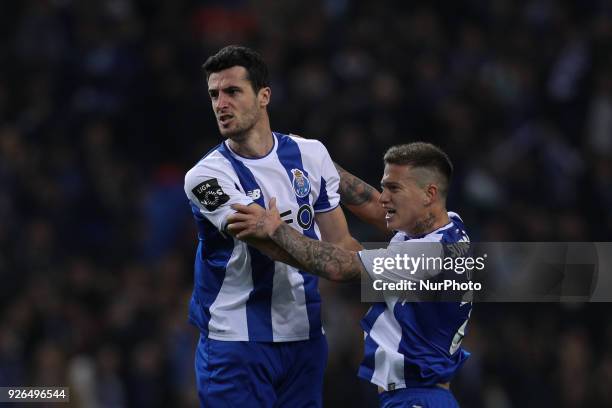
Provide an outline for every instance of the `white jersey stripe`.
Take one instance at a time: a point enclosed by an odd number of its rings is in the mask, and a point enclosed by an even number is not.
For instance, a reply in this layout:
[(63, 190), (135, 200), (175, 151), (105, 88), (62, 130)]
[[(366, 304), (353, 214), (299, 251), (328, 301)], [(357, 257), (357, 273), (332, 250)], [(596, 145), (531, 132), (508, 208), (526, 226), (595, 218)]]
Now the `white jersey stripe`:
[(221, 340), (230, 338), (239, 341), (248, 341), (246, 303), (250, 291), (253, 287), (250, 253), (245, 250), (246, 244), (234, 239), (234, 249), (226, 267), (226, 275), (216, 299), (210, 307), (211, 318), (208, 325), (210, 338)]
[[(273, 341), (285, 341), (293, 339), (297, 336), (302, 337), (307, 337), (309, 333), (309, 326), (303, 282), (301, 275), (290, 272), (290, 268), (286, 265), (276, 261), (275, 269), (271, 307), (273, 336)], [(286, 327), (292, 327), (292, 331), (289, 337), (287, 334)]]
[(375, 354), (375, 367), (371, 382), (387, 389), (390, 383), (399, 388), (404, 386), (404, 356), (398, 351), (401, 339), (401, 327), (393, 315), (392, 309), (387, 308), (375, 323), (370, 332), (371, 337), (379, 346)]

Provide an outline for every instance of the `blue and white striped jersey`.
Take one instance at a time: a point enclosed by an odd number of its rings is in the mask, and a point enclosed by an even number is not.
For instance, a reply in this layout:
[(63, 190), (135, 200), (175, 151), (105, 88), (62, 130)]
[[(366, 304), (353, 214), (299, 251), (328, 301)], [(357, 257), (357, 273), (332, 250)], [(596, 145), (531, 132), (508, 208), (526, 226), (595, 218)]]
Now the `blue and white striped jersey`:
[(210, 152), (185, 175), (185, 189), (197, 224), (199, 241), (195, 263), (195, 283), (189, 311), (189, 320), (211, 339), (238, 341), (271, 341), (278, 342), (302, 340), (318, 337), (323, 333), (320, 318), (320, 298), (317, 278), (280, 262), (275, 262), (250, 246), (223, 233), (227, 217), (234, 212), (229, 206), (236, 203), (248, 205), (254, 202), (265, 208), (271, 198), (275, 196), (281, 217), (295, 229), (312, 239), (320, 239), (320, 233), (314, 219), (315, 213), (333, 210), (339, 203), (339, 176), (325, 147), (319, 141), (304, 139), (273, 133), (274, 147), (265, 157), (254, 159), (242, 157), (231, 150), (225, 141)]
[[(359, 370), (359, 376), (387, 390), (419, 386), (429, 386), (450, 381), (470, 354), (460, 347), (472, 306), (472, 302), (410, 302), (385, 292), (385, 302), (375, 303), (362, 320), (361, 325), (365, 333), (364, 357)], [(359, 255), (369, 275), (374, 279), (398, 280), (396, 271), (385, 271), (380, 274), (374, 273), (374, 258), (394, 258), (405, 254), (417, 258), (423, 255), (424, 247), (440, 256), (444, 251), (443, 244), (450, 244), (460, 242), (470, 242), (461, 218), (455, 213), (449, 212), (450, 223), (422, 237), (410, 237), (400, 231), (395, 235), (386, 249), (362, 250)], [(428, 276), (418, 276), (414, 279), (427, 279)], [(432, 245), (427, 243), (441, 243)]]

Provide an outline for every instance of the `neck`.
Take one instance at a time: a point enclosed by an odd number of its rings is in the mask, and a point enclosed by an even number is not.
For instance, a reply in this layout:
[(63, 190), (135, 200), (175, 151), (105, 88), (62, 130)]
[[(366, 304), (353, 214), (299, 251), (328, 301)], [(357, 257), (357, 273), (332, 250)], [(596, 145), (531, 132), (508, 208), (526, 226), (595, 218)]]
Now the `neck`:
[(242, 135), (228, 139), (229, 146), (233, 151), (242, 156), (249, 158), (261, 158), (268, 154), (273, 147), (274, 143), (272, 132), (268, 123), (265, 123), (254, 127)]
[(442, 209), (435, 210), (433, 209), (427, 212), (424, 217), (416, 222), (413, 227), (408, 233), (413, 236), (418, 236), (427, 234), (432, 232), (444, 226), (450, 222), (446, 209), (442, 208)]

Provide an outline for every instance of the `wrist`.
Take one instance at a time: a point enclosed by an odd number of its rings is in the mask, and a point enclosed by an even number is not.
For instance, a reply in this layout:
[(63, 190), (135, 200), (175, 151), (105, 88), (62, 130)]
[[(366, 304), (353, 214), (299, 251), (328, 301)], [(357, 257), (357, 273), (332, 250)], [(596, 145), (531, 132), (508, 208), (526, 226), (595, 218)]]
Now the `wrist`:
[(270, 231), (268, 231), (268, 237), (274, 241), (276, 242), (277, 239), (284, 225), (286, 227), (288, 226), (282, 221), (273, 225)]

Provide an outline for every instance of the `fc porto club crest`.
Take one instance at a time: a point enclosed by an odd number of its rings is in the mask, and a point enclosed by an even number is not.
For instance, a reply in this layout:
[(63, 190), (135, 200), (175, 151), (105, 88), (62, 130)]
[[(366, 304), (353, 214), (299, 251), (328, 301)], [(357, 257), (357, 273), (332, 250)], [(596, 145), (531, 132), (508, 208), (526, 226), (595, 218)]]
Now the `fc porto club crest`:
[(301, 198), (305, 197), (309, 194), (311, 190), (311, 186), (309, 181), (307, 177), (301, 170), (297, 169), (292, 169), (291, 172), (293, 175), (292, 185), (295, 193), (297, 197)]

